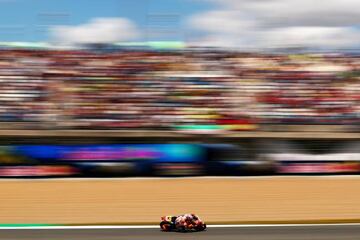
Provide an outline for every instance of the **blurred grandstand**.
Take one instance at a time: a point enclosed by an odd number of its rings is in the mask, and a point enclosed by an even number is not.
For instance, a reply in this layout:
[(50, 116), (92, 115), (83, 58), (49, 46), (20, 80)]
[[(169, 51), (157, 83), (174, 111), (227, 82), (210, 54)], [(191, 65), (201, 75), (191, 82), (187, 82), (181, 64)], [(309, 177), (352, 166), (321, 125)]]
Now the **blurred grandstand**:
[(258, 130), (282, 131), (307, 129), (311, 126), (315, 129), (333, 129), (336, 125), (336, 131), (356, 131), (359, 123), (360, 105), (360, 55), (352, 54), (331, 53), (313, 54), (291, 54), (249, 53), (207, 48), (188, 48), (180, 42), (154, 42), (105, 45), (90, 45), (69, 49), (64, 49), (43, 43), (0, 43), (0, 114), (1, 128), (42, 129), (142, 129), (213, 133), (244, 130), (249, 131)]
[[(360, 85), (360, 54), (340, 53), (311, 53), (284, 51), (242, 52), (226, 49), (186, 47), (182, 42), (148, 42), (109, 44), (91, 44), (71, 47), (53, 46), (46, 43), (17, 43), (0, 43), (0, 177), (95, 176), (151, 176), (279, 174), (306, 173), (360, 173), (359, 143)], [(194, 133), (214, 134), (207, 138)]]

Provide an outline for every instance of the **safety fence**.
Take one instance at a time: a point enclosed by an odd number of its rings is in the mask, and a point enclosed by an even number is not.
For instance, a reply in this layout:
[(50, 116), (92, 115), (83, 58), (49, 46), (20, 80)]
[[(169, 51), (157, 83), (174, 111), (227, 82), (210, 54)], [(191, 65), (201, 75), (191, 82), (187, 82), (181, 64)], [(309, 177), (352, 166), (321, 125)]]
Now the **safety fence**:
[(261, 140), (250, 145), (244, 144), (146, 144), (78, 144), (68, 145), (32, 144), (4, 145), (0, 147), (0, 177), (120, 177), (143, 176), (194, 176), (209, 175), (220, 176), (227, 175), (232, 176), (276, 174), (328, 173), (329, 174), (360, 173), (360, 141), (301, 141)]

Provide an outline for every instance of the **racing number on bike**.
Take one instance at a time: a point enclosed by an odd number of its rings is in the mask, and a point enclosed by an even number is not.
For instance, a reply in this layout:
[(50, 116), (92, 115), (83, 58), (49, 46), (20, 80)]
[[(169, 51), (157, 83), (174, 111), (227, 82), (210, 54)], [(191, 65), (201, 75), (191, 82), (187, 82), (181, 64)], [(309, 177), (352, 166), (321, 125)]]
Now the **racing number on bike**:
[(171, 222), (172, 218), (172, 216), (166, 216), (165, 219), (166, 221)]

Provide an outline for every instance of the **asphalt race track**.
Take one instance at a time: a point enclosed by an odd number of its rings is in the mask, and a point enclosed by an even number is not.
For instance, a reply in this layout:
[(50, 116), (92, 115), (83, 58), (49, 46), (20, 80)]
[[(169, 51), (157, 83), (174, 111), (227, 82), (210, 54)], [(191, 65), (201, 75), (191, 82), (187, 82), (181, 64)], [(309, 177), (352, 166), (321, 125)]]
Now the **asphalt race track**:
[(179, 239), (208, 240), (236, 240), (240, 239), (249, 240), (308, 240), (332, 240), (336, 239), (343, 240), (353, 240), (360, 239), (360, 225), (355, 226), (343, 225), (336, 225), (330, 226), (301, 226), (263, 227), (243, 227), (221, 228), (211, 227), (205, 232), (190, 233), (162, 232), (157, 229), (40, 229), (24, 229), (0, 230), (0, 239), (3, 240), (126, 240), (174, 240)]

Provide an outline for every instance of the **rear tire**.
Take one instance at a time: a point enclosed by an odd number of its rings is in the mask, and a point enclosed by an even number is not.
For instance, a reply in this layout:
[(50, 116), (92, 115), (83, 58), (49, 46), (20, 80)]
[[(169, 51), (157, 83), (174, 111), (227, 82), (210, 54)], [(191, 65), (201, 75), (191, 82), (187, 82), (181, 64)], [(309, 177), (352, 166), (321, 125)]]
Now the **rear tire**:
[(162, 231), (170, 231), (171, 229), (171, 224), (168, 222), (164, 221), (160, 223), (160, 227)]

